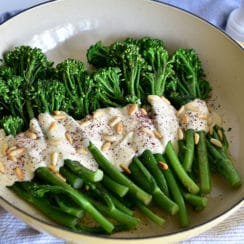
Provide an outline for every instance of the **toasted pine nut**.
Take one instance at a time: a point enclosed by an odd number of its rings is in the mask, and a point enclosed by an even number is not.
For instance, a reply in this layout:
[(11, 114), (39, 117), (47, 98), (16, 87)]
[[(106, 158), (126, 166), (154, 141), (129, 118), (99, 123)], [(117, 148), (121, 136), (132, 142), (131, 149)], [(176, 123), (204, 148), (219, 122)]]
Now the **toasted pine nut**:
[(184, 113), (185, 109), (185, 106), (183, 106), (185, 105), (181, 106), (179, 110), (178, 110), (176, 114), (178, 118), (180, 116)]
[(199, 119), (208, 120), (208, 115), (206, 114), (198, 114), (198, 117)]
[(49, 144), (55, 146), (60, 145), (62, 142), (62, 140), (58, 139), (51, 139), (50, 141), (49, 139)]
[(194, 143), (197, 145), (199, 143), (200, 137), (198, 133), (194, 133)]
[(88, 151), (84, 148), (79, 148), (75, 151), (78, 153), (82, 155), (84, 155), (88, 154)]
[(103, 111), (100, 109), (99, 109), (94, 112), (93, 113), (93, 118), (95, 119), (99, 117), (103, 114)]
[(51, 165), (56, 166), (57, 166), (58, 160), (58, 156), (59, 156), (58, 152), (53, 152), (52, 154), (51, 152), (50, 159)]
[(208, 126), (212, 125), (213, 121), (213, 117), (210, 115), (209, 114), (207, 122)]
[(171, 103), (166, 97), (162, 96), (160, 97), (166, 104), (170, 105)]
[(126, 165), (122, 163), (122, 164), (119, 165), (120, 167), (125, 173), (130, 174), (131, 174), (131, 170), (127, 167), (129, 166), (126, 166)]
[(101, 150), (104, 151), (110, 149), (111, 145), (111, 142), (107, 142), (109, 141), (106, 142), (102, 145)]
[(103, 138), (105, 141), (113, 142), (117, 140), (117, 137), (113, 135), (104, 135)]
[(48, 170), (49, 168), (52, 172), (57, 173), (57, 168), (53, 165), (50, 164), (46, 167), (48, 167)]
[(4, 143), (2, 147), (2, 153), (4, 157), (5, 155), (6, 157), (7, 153), (9, 147), (7, 143)]
[(160, 139), (164, 138), (163, 137), (160, 132), (159, 132), (155, 130), (154, 132), (153, 132), (156, 138)]
[(73, 144), (73, 140), (69, 132), (67, 130), (65, 133), (65, 137), (67, 141), (71, 144)]
[(181, 117), (181, 118), (183, 122), (183, 123), (188, 124), (189, 122), (189, 116), (185, 114), (184, 113)]
[(136, 111), (138, 107), (137, 104), (133, 104), (129, 105), (128, 111), (128, 115), (133, 115)]
[(143, 132), (153, 137), (155, 136), (154, 132), (151, 130), (147, 128), (143, 128), (143, 130), (142, 128)]
[(184, 139), (184, 134), (182, 129), (180, 128), (178, 128), (177, 133), (179, 141), (180, 140)]
[(56, 121), (52, 121), (54, 122), (51, 122), (50, 126), (48, 128), (49, 131), (51, 131), (55, 130), (57, 126), (57, 122)]
[(56, 111), (53, 111), (53, 115), (58, 115), (62, 114), (62, 112), (58, 110), (54, 110)]
[(168, 169), (168, 164), (164, 162), (160, 161), (159, 160), (158, 164), (161, 169), (166, 170)]
[(22, 181), (24, 178), (24, 174), (22, 170), (18, 167), (15, 169), (15, 173), (18, 179), (18, 180)]
[(147, 115), (148, 114), (146, 109), (145, 108), (141, 108), (141, 112), (145, 115)]
[(60, 114), (56, 115), (53, 115), (53, 117), (57, 120), (62, 120), (66, 118), (66, 115), (64, 114)]
[(116, 126), (116, 133), (120, 135), (123, 133), (123, 126), (122, 122), (119, 122)]
[(83, 121), (79, 121), (81, 122), (79, 123), (81, 127), (83, 127), (87, 126), (91, 124), (91, 121), (87, 120), (81, 120)]
[(109, 122), (109, 126), (113, 127), (114, 126), (121, 121), (121, 117), (117, 116), (113, 117)]
[(222, 130), (218, 129), (218, 131), (217, 132), (219, 137), (222, 142), (223, 140), (223, 134)]
[(5, 172), (5, 168), (2, 162), (0, 160), (0, 173), (4, 173)]
[(33, 132), (28, 130), (28, 131), (25, 132), (26, 137), (27, 137), (34, 140), (37, 139), (37, 134)]
[(213, 135), (213, 126), (211, 126), (210, 125), (209, 130), (210, 135)]
[(22, 147), (18, 148), (16, 148), (12, 150), (9, 150), (8, 152), (8, 156), (10, 157), (14, 157), (18, 156), (16, 157), (23, 155), (26, 150), (26, 148)]
[(194, 112), (198, 112), (199, 111), (199, 107), (190, 103), (188, 104), (186, 104), (185, 107), (186, 110)]
[(221, 142), (218, 140), (214, 138), (211, 138), (210, 141), (212, 144), (216, 146), (221, 148), (223, 146)]

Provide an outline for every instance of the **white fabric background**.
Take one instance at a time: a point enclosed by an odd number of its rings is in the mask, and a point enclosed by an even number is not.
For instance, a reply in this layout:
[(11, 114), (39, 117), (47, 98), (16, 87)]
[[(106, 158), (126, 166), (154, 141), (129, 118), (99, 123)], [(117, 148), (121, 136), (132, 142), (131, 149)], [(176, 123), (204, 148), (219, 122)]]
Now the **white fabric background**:
[[(5, 211), (4, 209), (0, 207), (0, 244), (20, 244), (24, 243), (47, 244), (60, 244), (64, 242), (46, 234), (40, 233), (34, 230), (21, 221)], [(189, 11), (207, 20), (218, 27), (224, 29), (226, 24), (226, 21), (231, 11), (239, 6), (241, 0), (200, 0), (196, 1), (188, 0), (162, 0), (158, 2), (165, 2)], [(241, 209), (223, 222), (210, 230), (186, 241), (182, 241), (181, 244), (192, 243), (215, 243), (220, 244), (229, 243), (244, 243), (244, 206)], [(30, 7), (48, 1), (42, 0), (0, 0), (0, 23), (6, 20), (20, 11)]]

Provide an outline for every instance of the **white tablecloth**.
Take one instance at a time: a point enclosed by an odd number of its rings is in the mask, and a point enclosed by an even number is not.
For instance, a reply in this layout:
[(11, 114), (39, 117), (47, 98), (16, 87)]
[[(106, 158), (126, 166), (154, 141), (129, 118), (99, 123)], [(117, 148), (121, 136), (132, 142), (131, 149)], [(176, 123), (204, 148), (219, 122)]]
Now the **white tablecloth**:
[[(0, 207), (0, 244), (19, 244), (23, 243), (48, 244), (48, 243), (55, 244), (64, 243), (63, 241), (55, 238), (47, 234), (39, 233), (28, 226)], [(165, 2), (187, 10), (207, 20), (220, 28), (225, 29), (226, 21), (231, 11), (240, 5), (240, 0), (197, 0), (199, 1), (185, 0), (181, 1), (175, 0), (163, 0), (160, 2)], [(230, 217), (215, 227), (208, 231), (188, 240), (182, 242), (182, 244), (189, 243), (217, 243), (221, 244), (225, 243), (232, 244), (237, 243), (239, 244), (244, 243), (244, 206)], [(35, 5), (41, 3), (46, 2), (46, 0), (27, 0), (23, 1), (15, 0), (7, 0), (9, 1), (0, 0), (0, 24), (21, 10)]]

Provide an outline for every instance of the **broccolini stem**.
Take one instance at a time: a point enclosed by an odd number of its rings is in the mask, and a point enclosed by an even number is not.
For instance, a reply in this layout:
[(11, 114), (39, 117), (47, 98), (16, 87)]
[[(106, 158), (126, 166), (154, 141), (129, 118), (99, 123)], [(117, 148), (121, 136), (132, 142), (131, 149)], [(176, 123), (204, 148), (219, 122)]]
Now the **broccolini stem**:
[(194, 150), (195, 146), (194, 141), (194, 130), (192, 129), (188, 129), (186, 132), (185, 152), (184, 156), (183, 165), (184, 169), (188, 172), (191, 172), (191, 169), (194, 156)]
[(121, 184), (116, 181), (110, 177), (106, 175), (104, 175), (102, 182), (103, 185), (108, 189), (116, 194), (121, 197), (124, 197), (127, 193), (129, 189), (128, 187)]
[(134, 181), (135, 182), (146, 191), (152, 194), (153, 200), (156, 204), (166, 211), (172, 215), (176, 214), (179, 210), (178, 205), (169, 198), (161, 191), (156, 182), (154, 178), (146, 168), (137, 157), (134, 157), (132, 163), (128, 166), (131, 171), (131, 176)]
[(39, 167), (35, 172), (35, 173), (37, 177), (42, 179), (43, 181), (53, 185), (60, 186), (64, 189), (66, 193), (70, 195), (76, 203), (80, 206), (88, 213), (93, 217), (95, 221), (101, 225), (108, 233), (112, 232), (114, 228), (114, 225), (101, 214), (86, 198), (82, 193), (77, 191), (66, 183), (56, 175), (50, 171), (47, 167)]
[(225, 155), (219, 150), (208, 140), (206, 140), (208, 152), (211, 154), (214, 160), (212, 163), (214, 163), (216, 166), (217, 171), (229, 182), (232, 187), (236, 188), (240, 186), (241, 186), (241, 179), (238, 172), (235, 167), (231, 159), (229, 158)]
[(183, 167), (183, 166), (179, 160), (179, 159), (171, 142), (169, 141), (166, 147), (166, 148), (165, 152), (169, 160), (168, 161), (172, 167), (175, 173), (181, 182), (189, 192), (195, 194), (199, 192), (199, 188), (196, 183), (192, 180)]
[(169, 196), (168, 188), (167, 183), (165, 177), (163, 173), (160, 169), (157, 164), (157, 162), (154, 156), (150, 150), (145, 150), (139, 158), (148, 170), (153, 176), (157, 184), (161, 190), (165, 195)]
[[(178, 204), (179, 208), (179, 214), (178, 212), (180, 226), (183, 227), (185, 227), (189, 225), (189, 217), (188, 213), (184, 199), (177, 182), (175, 178), (173, 173), (170, 168), (163, 170), (163, 172), (167, 181), (170, 193), (171, 194), (174, 201)], [(154, 156), (158, 163), (162, 162), (165, 163), (166, 163), (166, 159), (164, 158), (162, 154), (155, 154)]]
[(53, 221), (60, 225), (68, 227), (72, 229), (75, 229), (75, 227), (79, 220), (78, 218), (71, 215), (65, 212), (58, 208), (52, 206), (46, 198), (39, 198), (35, 197), (29, 192), (24, 190), (23, 185), (27, 182), (16, 182), (12, 185), (7, 187), (16, 193), (19, 197), (32, 204), (36, 208)]
[(120, 184), (124, 185), (128, 187), (130, 192), (135, 195), (136, 198), (141, 201), (146, 205), (148, 205), (151, 201), (152, 196), (143, 190), (135, 184), (127, 177), (123, 174), (106, 158), (104, 156), (95, 145), (91, 142), (90, 141), (88, 148), (91, 153), (96, 161), (99, 165), (104, 171), (107, 174), (113, 179), (120, 183)]
[(87, 168), (82, 165), (77, 161), (74, 161), (67, 159), (65, 160), (64, 161), (64, 165), (68, 168), (75, 174), (79, 176), (83, 179), (89, 182), (97, 182), (102, 180), (103, 176), (103, 171), (99, 169), (98, 169), (94, 171)]
[(200, 131), (198, 132), (199, 136), (199, 142), (197, 145), (197, 158), (199, 171), (200, 185), (200, 189), (201, 193), (206, 194), (210, 192), (211, 190), (211, 179), (209, 167), (208, 156), (206, 144), (206, 135), (205, 131)]

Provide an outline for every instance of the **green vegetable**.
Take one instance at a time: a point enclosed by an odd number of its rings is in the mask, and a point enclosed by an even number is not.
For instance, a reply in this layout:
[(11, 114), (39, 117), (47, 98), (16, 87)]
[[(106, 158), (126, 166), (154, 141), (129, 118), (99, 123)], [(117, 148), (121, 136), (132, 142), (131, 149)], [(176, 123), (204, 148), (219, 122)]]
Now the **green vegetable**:
[(156, 182), (154, 178), (146, 168), (137, 157), (134, 157), (130, 165), (129, 164), (129, 168), (131, 171), (131, 176), (130, 174), (131, 179), (143, 189), (151, 194), (152, 194), (152, 198), (155, 203), (163, 209), (172, 215), (176, 214), (179, 210), (178, 205), (169, 198), (161, 191)]
[(50, 191), (64, 194), (71, 198), (74, 202), (78, 205), (93, 217), (95, 221), (101, 225), (108, 233), (112, 232), (114, 228), (113, 224), (104, 217), (90, 202), (81, 192), (79, 192), (66, 183), (47, 168), (45, 167), (40, 167), (35, 171), (36, 177), (37, 177), (41, 179), (42, 181), (46, 182), (51, 185), (42, 185), (39, 189), (38, 193), (41, 194), (45, 194), (45, 193)]
[(176, 74), (177, 79), (176, 80), (175, 86), (173, 86), (167, 91), (167, 95), (171, 102), (177, 107), (178, 107), (196, 98), (205, 99), (208, 97), (211, 90), (211, 86), (205, 79), (205, 75), (202, 67), (201, 62), (197, 53), (195, 49), (185, 49), (179, 48), (174, 52), (172, 56), (173, 68)]
[(136, 198), (140, 201), (146, 205), (147, 205), (151, 202), (152, 196), (143, 190), (135, 184), (127, 177), (118, 170), (112, 163), (107, 160), (96, 146), (91, 142), (90, 141), (88, 148), (91, 153), (95, 159), (96, 161), (106, 174), (119, 183), (128, 187), (130, 192), (135, 195)]
[(181, 182), (188, 191), (194, 194), (198, 193), (199, 192), (199, 188), (197, 185), (190, 177), (184, 169), (183, 166), (179, 160), (179, 159), (171, 142), (169, 141), (166, 146), (166, 148), (165, 152), (169, 160), (168, 161), (170, 164), (175, 173)]
[[(179, 208), (178, 217), (179, 215), (179, 222), (181, 227), (185, 227), (189, 225), (189, 217), (187, 208), (182, 194), (177, 182), (171, 169), (169, 168), (167, 169), (162, 171), (165, 176), (169, 188), (170, 194), (171, 194), (174, 201), (178, 204)], [(155, 154), (154, 156), (158, 163), (163, 162), (165, 163), (166, 161), (162, 154)]]
[(206, 135), (205, 131), (200, 131), (198, 132), (199, 136), (199, 142), (196, 147), (197, 151), (197, 159), (199, 172), (200, 188), (201, 193), (206, 194), (210, 192), (211, 190), (211, 181), (209, 165), (208, 158), (207, 154), (208, 155), (206, 143)]
[(51, 205), (49, 201), (45, 198), (39, 197), (32, 193), (37, 185), (33, 182), (16, 182), (12, 185), (7, 187), (13, 191), (21, 198), (25, 200), (30, 203), (44, 214), (49, 218), (55, 222), (61, 225), (74, 229), (79, 220), (78, 218), (63, 211), (58, 208)]
[(104, 175), (102, 170), (100, 169), (94, 170), (94, 171), (87, 168), (81, 164), (77, 161), (74, 161), (67, 159), (64, 160), (64, 165), (68, 168), (75, 174), (80, 177), (84, 180), (88, 182), (98, 182), (102, 180)]

